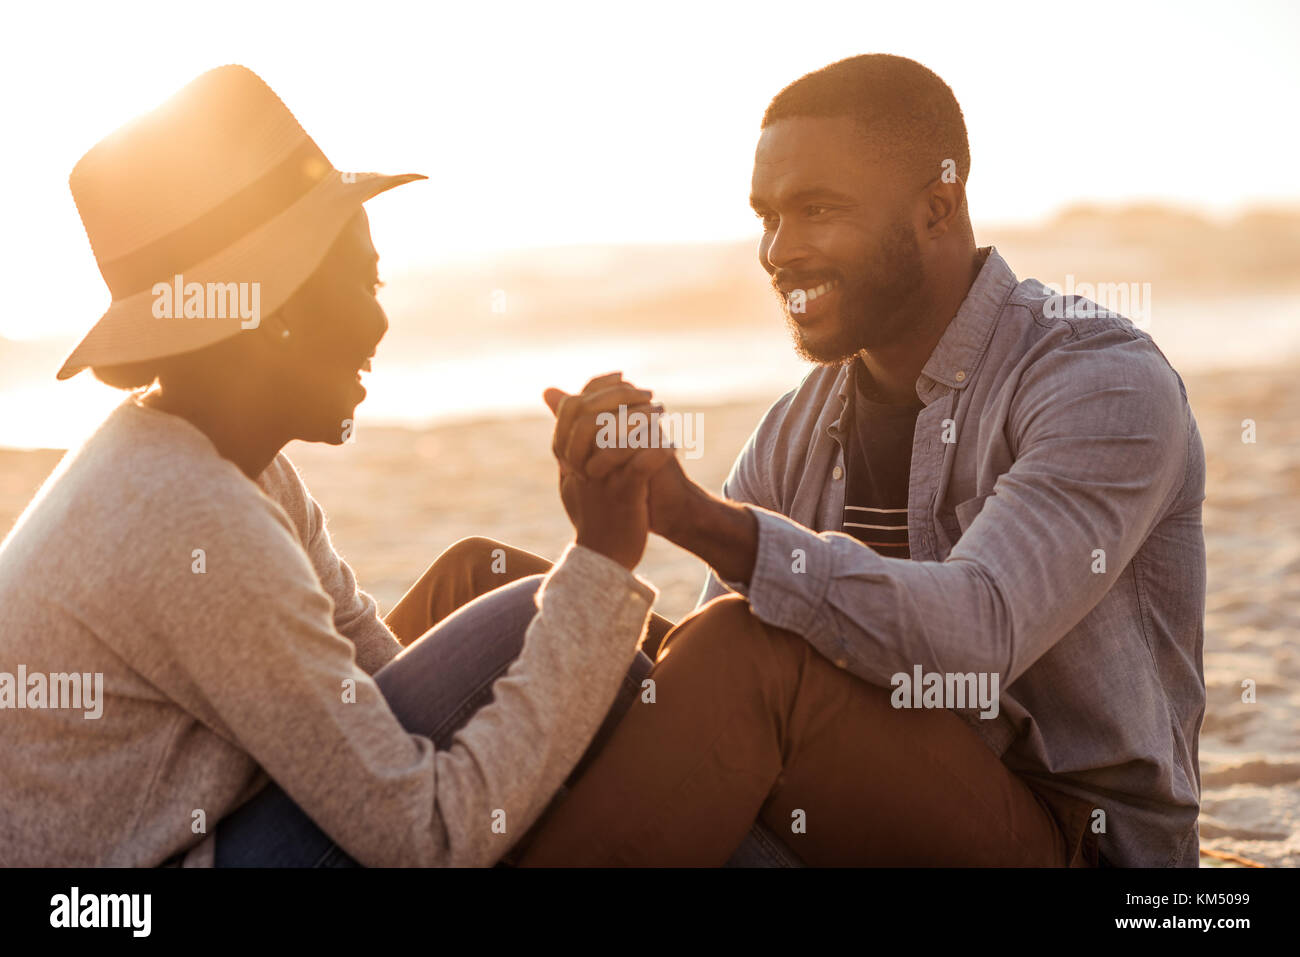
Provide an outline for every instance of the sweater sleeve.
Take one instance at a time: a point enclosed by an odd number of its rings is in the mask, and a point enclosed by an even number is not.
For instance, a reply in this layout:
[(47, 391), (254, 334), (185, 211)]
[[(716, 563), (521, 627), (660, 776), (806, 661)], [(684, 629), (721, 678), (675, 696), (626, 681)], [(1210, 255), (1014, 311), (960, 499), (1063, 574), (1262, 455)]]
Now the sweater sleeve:
[(285, 510), (296, 529), (323, 589), (333, 602), (334, 628), (356, 646), (357, 666), (371, 675), (402, 651), (402, 646), (380, 616), (377, 602), (372, 595), (361, 589), (352, 568), (335, 549), (327, 527), (324, 511), (311, 494), (291, 460), (281, 451), (257, 483)]
[(267, 502), (260, 516), (193, 507), (188, 531), (207, 551), (207, 573), (194, 576), (173, 561), (154, 569), (155, 634), (150, 636), (151, 675), (173, 700), (246, 752), (346, 852), (366, 866), (488, 865), (500, 858), (540, 815), (599, 727), (645, 628), (656, 591), (608, 558), (573, 544), (543, 581), (521, 655), (494, 687), (494, 701), (475, 715), (445, 752), (401, 727), (372, 679), (356, 662), (354, 646), (335, 629), (331, 604), (284, 514)]

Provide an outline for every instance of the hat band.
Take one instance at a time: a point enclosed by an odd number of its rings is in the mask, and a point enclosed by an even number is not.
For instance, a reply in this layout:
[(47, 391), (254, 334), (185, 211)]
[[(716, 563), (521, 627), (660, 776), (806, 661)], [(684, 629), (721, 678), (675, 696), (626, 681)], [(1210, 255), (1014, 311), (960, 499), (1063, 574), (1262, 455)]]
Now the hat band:
[(126, 255), (101, 265), (101, 273), (116, 302), (147, 290), (159, 281), (168, 281), (188, 267), (207, 259), (282, 212), (307, 193), (332, 170), (332, 165), (309, 137), (284, 160), (265, 174), (182, 227)]

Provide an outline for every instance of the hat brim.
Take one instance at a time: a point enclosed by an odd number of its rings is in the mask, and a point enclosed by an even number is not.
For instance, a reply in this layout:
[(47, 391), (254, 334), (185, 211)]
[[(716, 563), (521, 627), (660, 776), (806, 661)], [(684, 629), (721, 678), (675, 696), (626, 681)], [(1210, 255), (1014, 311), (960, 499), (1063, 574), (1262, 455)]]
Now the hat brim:
[[(297, 202), (217, 254), (184, 270), (184, 283), (258, 283), (260, 316), (268, 316), (280, 308), (312, 275), (344, 227), (367, 200), (397, 186), (428, 178), (421, 174), (342, 173), (334, 169)], [(240, 318), (157, 318), (154, 314), (155, 294), (147, 290), (113, 302), (64, 362), (56, 377), (62, 381), (89, 367), (134, 363), (196, 350), (225, 339), (245, 329)]]

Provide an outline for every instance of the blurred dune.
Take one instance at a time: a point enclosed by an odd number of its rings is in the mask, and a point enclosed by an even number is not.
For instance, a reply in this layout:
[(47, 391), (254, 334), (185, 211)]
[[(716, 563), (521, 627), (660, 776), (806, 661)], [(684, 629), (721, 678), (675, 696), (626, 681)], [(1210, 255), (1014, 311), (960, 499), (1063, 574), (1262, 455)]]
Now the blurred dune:
[[(515, 343), (650, 324), (663, 331), (751, 325), (764, 316), (781, 323), (777, 301), (758, 265), (755, 243), (742, 242), (669, 246), (577, 247), (512, 253), (474, 267), (455, 269), (433, 267), (392, 277), (385, 299), (393, 324), (389, 351), (402, 354), (431, 345), (443, 350), (486, 342)], [(1300, 293), (1300, 210), (1267, 209), (1248, 212), (1222, 223), (1185, 210), (1152, 205), (1111, 209), (1089, 206), (1070, 207), (1042, 226), (976, 226), (977, 243), (995, 245), (1020, 277), (1063, 283), (1067, 274), (1088, 282), (1152, 283), (1153, 296), (1170, 303), (1205, 296)], [(492, 313), (492, 290), (506, 293), (506, 313)]]
[[(379, 359), (399, 363), (428, 354), (451, 355), (545, 346), (580, 336), (650, 329), (663, 334), (707, 328), (723, 329), (782, 323), (777, 302), (758, 264), (754, 242), (668, 245), (565, 247), (507, 252), (488, 259), (452, 266), (435, 264), (389, 275), (382, 299), (392, 322)], [(1071, 206), (1043, 225), (976, 225), (977, 242), (996, 245), (1018, 275), (1063, 284), (1068, 274), (1078, 282), (1152, 283), (1152, 298), (1167, 304), (1203, 297), (1300, 294), (1300, 209), (1258, 209), (1221, 222), (1178, 208), (1149, 205), (1114, 208)], [(0, 339), (0, 382), (6, 387), (49, 380), (76, 339), (65, 337), (17, 342)]]
[(1044, 228), (976, 229), (981, 242), (994, 242), (1020, 276), (1059, 282), (1067, 273), (1091, 281), (1151, 283), (1157, 295), (1170, 301), (1235, 293), (1292, 293), (1300, 291), (1300, 210), (1257, 209), (1221, 223), (1189, 211), (1149, 204), (1114, 210), (1091, 206), (1070, 207)]

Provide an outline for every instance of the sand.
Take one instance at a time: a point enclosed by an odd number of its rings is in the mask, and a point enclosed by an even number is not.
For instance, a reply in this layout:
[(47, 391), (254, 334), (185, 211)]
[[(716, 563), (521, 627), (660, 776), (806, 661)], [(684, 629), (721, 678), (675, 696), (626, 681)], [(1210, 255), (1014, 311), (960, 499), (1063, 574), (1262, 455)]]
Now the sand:
[[(1300, 393), (1293, 387), (1291, 367), (1184, 375), (1207, 449), (1208, 483), (1204, 514), (1209, 568), (1205, 650), (1207, 708), (1200, 748), (1203, 789), (1202, 847), (1273, 865), (1300, 865), (1300, 607)], [(327, 513), (336, 546), (386, 610), (445, 547), (464, 536), (485, 535), (556, 558), (571, 534), (559, 502), (546, 418), (498, 419), (416, 430), (368, 427), (362, 415), (352, 444), (339, 448), (294, 444), (289, 451)], [(717, 489), (767, 403), (722, 404), (705, 409), (704, 457), (686, 463), (688, 471), (705, 486)], [(693, 607), (704, 579), (703, 566), (691, 555), (655, 539), (639, 571), (661, 590), (657, 611), (677, 621)], [(59, 458), (60, 452), (0, 450), (0, 529), (6, 530)], [(1255, 420), (1256, 442), (1242, 443), (1243, 419)], [(1243, 681), (1254, 681), (1255, 703), (1243, 702)]]

